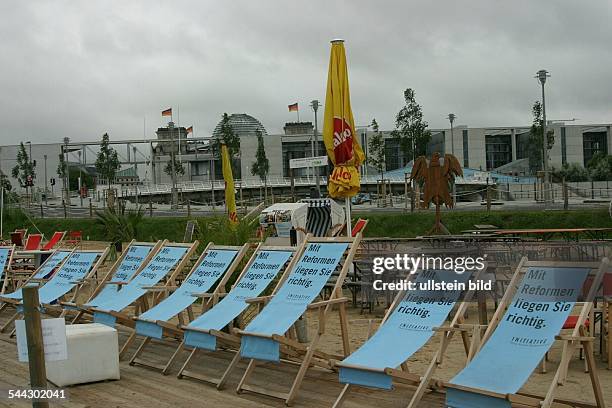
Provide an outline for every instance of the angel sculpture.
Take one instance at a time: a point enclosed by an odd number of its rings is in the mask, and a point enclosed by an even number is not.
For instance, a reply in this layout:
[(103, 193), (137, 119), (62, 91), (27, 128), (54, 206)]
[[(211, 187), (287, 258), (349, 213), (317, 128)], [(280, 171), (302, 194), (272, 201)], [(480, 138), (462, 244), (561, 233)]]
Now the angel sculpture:
[(456, 157), (451, 154), (445, 154), (442, 166), (440, 163), (440, 153), (434, 152), (431, 159), (428, 164), (427, 158), (423, 156), (418, 157), (414, 162), (410, 178), (420, 183), (424, 183), (423, 207), (427, 209), (432, 202), (436, 207), (436, 216), (434, 228), (432, 230), (433, 233), (448, 233), (448, 230), (442, 225), (440, 217), (440, 207), (443, 203), (449, 208), (454, 207), (454, 201), (451, 195), (450, 190), (456, 176), (463, 176), (461, 166)]

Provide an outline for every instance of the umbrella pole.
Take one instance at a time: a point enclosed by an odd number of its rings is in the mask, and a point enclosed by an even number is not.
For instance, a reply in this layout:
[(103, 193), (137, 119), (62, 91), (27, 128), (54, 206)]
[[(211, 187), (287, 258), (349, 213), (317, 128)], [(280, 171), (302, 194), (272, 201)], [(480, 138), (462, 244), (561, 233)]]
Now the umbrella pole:
[(346, 223), (347, 237), (351, 237), (352, 232), (351, 215), (351, 199), (350, 197), (346, 197), (345, 199), (345, 203)]

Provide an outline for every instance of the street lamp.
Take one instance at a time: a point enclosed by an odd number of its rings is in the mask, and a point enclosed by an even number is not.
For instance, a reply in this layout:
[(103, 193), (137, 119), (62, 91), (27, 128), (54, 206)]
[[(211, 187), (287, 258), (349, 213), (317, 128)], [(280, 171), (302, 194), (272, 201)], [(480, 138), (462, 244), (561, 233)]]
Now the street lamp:
[(48, 206), (48, 187), (47, 168), (47, 154), (45, 154), (43, 156), (44, 160), (44, 164), (45, 184), (44, 191), (45, 195), (45, 202)]
[[(29, 187), (30, 193), (28, 196), (28, 205), (32, 205), (31, 204), (33, 193), (33, 181), (32, 168), (33, 170), (32, 163), (32, 145), (31, 141), (26, 141), (25, 144), (29, 145), (29, 153), (28, 162), (29, 168), (27, 172), (26, 173), (26, 195)], [(29, 180), (30, 176), (32, 181), (31, 180), (32, 184), (30, 187), (29, 183)]]
[[(319, 100), (313, 100), (310, 105), (314, 112), (314, 148), (312, 153), (313, 157), (318, 156), (318, 127), (317, 112), (320, 105)], [(316, 166), (314, 166), (316, 188), (320, 196), (320, 189), (319, 168)]]
[(64, 137), (63, 141), (64, 141), (65, 166), (65, 175), (64, 179), (66, 196), (65, 197), (66, 205), (70, 205), (70, 201), (69, 180), (69, 173), (68, 150), (68, 145), (70, 141), (70, 137)]
[(175, 145), (174, 131), (175, 127), (173, 122), (169, 122), (168, 127), (171, 137), (171, 148), (170, 152), (171, 168), (171, 180), (172, 184), (171, 193), (171, 210), (178, 210), (178, 195), (176, 175), (175, 151), (176, 146)]
[(545, 205), (549, 201), (548, 170), (548, 149), (546, 124), (546, 116), (545, 93), (545, 85), (547, 77), (550, 77), (550, 74), (544, 69), (542, 69), (537, 72), (535, 77), (538, 79), (541, 85), (542, 97), (542, 135), (543, 159), (544, 187), (544, 197)]
[(81, 207), (83, 207), (83, 203), (82, 186), (82, 168), (81, 155), (82, 153), (80, 149), (77, 153), (78, 153), (79, 165), (79, 174), (78, 185), (79, 191), (80, 203)]
[(453, 125), (455, 118), (456, 120), (456, 115), (452, 113), (450, 113), (447, 118), (448, 118), (450, 122), (451, 138), (451, 154), (455, 155), (454, 154), (454, 140)]
[[(451, 153), (454, 157), (454, 132), (453, 125), (455, 118), (456, 120), (456, 115), (452, 113), (449, 113), (447, 118), (448, 118), (450, 123), (451, 137)], [(452, 190), (453, 208), (456, 204), (456, 185), (453, 178), (452, 185)]]

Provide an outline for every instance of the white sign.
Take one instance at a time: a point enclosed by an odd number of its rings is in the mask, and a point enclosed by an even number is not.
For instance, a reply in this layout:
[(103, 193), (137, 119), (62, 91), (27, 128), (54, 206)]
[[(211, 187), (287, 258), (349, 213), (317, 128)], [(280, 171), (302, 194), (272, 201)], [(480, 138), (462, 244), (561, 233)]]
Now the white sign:
[[(67, 348), (65, 320), (61, 318), (45, 319), (41, 320), (42, 326), (42, 331), (44, 347), (45, 362), (67, 360), (68, 357)], [(16, 320), (15, 322), (18, 356), (19, 362), (28, 362), (28, 357), (27, 339), (24, 320)]]
[(328, 160), (328, 156), (318, 156), (316, 157), (309, 157), (293, 159), (290, 159), (289, 166), (291, 169), (298, 168), (314, 167), (327, 166)]

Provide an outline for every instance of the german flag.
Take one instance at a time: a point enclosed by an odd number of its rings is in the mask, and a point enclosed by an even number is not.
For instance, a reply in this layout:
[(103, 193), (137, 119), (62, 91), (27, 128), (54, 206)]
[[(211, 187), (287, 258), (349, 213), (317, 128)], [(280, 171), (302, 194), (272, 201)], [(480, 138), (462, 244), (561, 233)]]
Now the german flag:
[(296, 103), (289, 105), (288, 106), (289, 112), (290, 112), (298, 111), (298, 104), (296, 101)]
[(161, 115), (164, 116), (172, 116), (172, 108), (168, 108), (168, 109), (162, 111)]
[(191, 126), (186, 129), (186, 134), (189, 134), (193, 132), (193, 126)]

